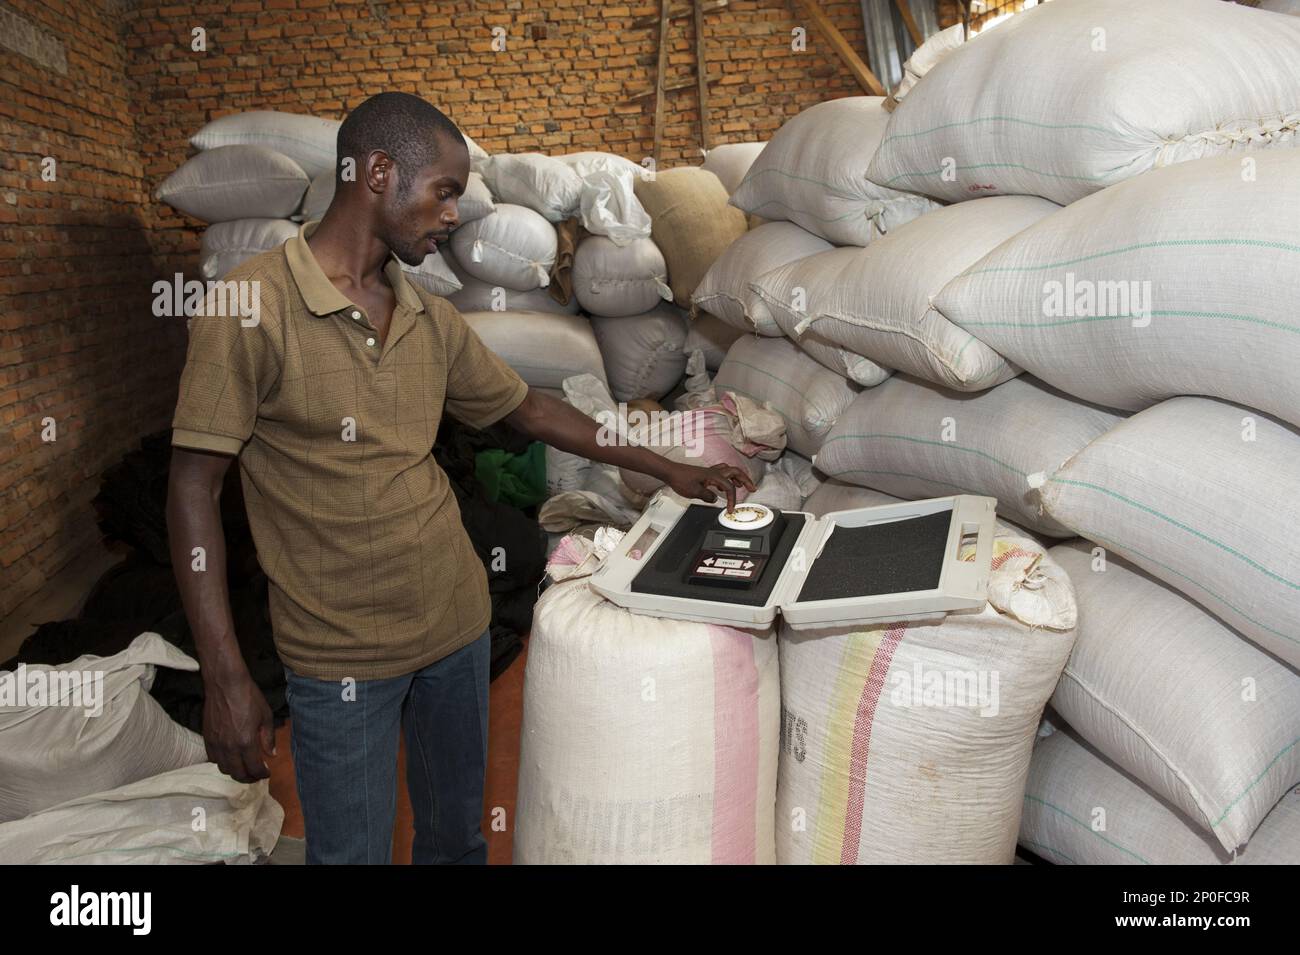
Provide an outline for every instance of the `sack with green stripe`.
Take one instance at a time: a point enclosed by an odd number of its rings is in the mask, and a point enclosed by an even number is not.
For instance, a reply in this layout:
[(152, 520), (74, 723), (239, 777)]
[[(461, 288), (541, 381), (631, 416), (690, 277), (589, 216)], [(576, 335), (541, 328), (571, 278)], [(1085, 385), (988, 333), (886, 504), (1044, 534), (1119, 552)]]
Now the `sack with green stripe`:
[(1212, 399), (1179, 397), (1133, 416), (1090, 444), (1048, 480), (1042, 491), (1042, 505), (1052, 519), (1127, 559), (1193, 599), (1250, 640), (1300, 670), (1300, 521), (1300, 431), (1257, 412)]
[(937, 206), (931, 200), (907, 191), (910, 187), (884, 188), (868, 180), (865, 174), (890, 118), (882, 107), (883, 97), (857, 96), (824, 101), (806, 109), (783, 124), (749, 168), (743, 181), (731, 196), (730, 204), (767, 220), (790, 221), (834, 244), (861, 246)]
[(1075, 605), (1070, 580), (1038, 544), (1000, 524), (994, 542), (989, 605), (979, 613), (955, 613), (936, 621), (918, 621), (869, 627), (779, 631), (782, 716), (777, 795), (776, 852), (780, 864), (1006, 864), (1012, 862), (1035, 730), (1074, 641)]
[(956, 392), (903, 375), (895, 375), (883, 384), (862, 392), (838, 421), (821, 446), (814, 464), (826, 475), (912, 500), (965, 493), (997, 497), (999, 516), (1046, 535), (1060, 537), (1071, 536), (1071, 530), (1042, 513), (1039, 491), (1042, 481), (1093, 440), (1122, 420), (1120, 414), (1075, 400), (1025, 375), (975, 395)]
[(760, 403), (781, 415), (786, 424), (787, 446), (809, 459), (815, 454), (841, 414), (849, 407), (860, 391), (860, 386), (824, 367), (785, 338), (761, 338), (747, 334), (733, 343), (713, 382), (716, 394), (733, 391)]
[(1091, 542), (1077, 541), (1055, 546), (1049, 553), (1069, 575), (1075, 589), (1079, 615), (1077, 640), (1052, 700), (1052, 707), (1099, 752), (1216, 839), (1227, 853), (1246, 844), (1275, 803), (1300, 779), (1300, 674), (1246, 641), (1200, 606)]
[(1300, 148), (1252, 156), (1206, 159), (1152, 172), (1082, 200), (1038, 222), (984, 257), (941, 290), (934, 305), (942, 314), (1021, 367), (1075, 395), (1113, 407), (1137, 410), (1179, 393), (1221, 397), (1300, 423), (1300, 240)]
[(869, 179), (882, 187), (920, 192), (946, 202), (995, 194), (1039, 195), (1063, 205), (1154, 168), (1212, 156), (1246, 156), (1295, 146), (1300, 113), (1300, 20), (1214, 0), (1055, 0), (1018, 15), (947, 54), (914, 86), (895, 110), (869, 168)]
[[(837, 248), (784, 264), (758, 276), (750, 285), (753, 296), (749, 312), (759, 329), (773, 323), (820, 361), (868, 386), (880, 381), (862, 377), (861, 366), (894, 368), (963, 392), (985, 389), (1015, 376), (1021, 370), (932, 308), (933, 298), (949, 280), (993, 248), (1060, 208), (1037, 197), (995, 197), (941, 209), (912, 221), (865, 248)], [(812, 341), (828, 343), (814, 350)]]
[(1190, 824), (1184, 815), (1088, 747), (1063, 726), (1054, 728), (1047, 724), (1034, 749), (1020, 823), (1019, 845), (1055, 864), (1107, 865), (1293, 865), (1300, 862), (1300, 791), (1289, 792), (1270, 811), (1248, 846), (1233, 858), (1205, 830)]

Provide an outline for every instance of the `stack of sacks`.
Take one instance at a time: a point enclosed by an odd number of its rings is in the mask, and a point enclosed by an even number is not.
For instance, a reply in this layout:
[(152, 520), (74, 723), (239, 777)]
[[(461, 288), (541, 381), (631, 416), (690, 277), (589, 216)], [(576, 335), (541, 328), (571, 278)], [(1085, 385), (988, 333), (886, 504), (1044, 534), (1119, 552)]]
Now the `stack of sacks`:
[(913, 500), (964, 493), (996, 497), (1000, 515), (1046, 536), (1069, 537), (1075, 531), (1044, 511), (1041, 490), (1047, 478), (1091, 442), (1122, 421), (1122, 414), (1070, 398), (1026, 375), (975, 395), (956, 392), (904, 375), (895, 375), (883, 384), (863, 391), (839, 417), (814, 459), (823, 474)]
[[(1038, 518), (1037, 530), (1088, 538), (1053, 551), (1079, 588), (1081, 637), (1054, 700), (1063, 729), (1037, 747), (1021, 838), (1025, 846), (1057, 862), (1221, 862), (1241, 849), (1241, 862), (1300, 861), (1300, 805), (1284, 795), (1300, 776), (1295, 747), (1300, 713), (1300, 549), (1287, 535), (1300, 516), (1292, 491), (1300, 465), (1296, 260), (1300, 241), (1293, 210), (1300, 202), (1300, 21), (1213, 0), (1078, 0), (1042, 5), (944, 55), (899, 102), (868, 172), (872, 182), (970, 206), (977, 195), (1034, 195), (1066, 205), (986, 253), (933, 295), (932, 313), (970, 333), (1008, 362), (1073, 397), (1069, 416), (1044, 408), (1043, 425), (1076, 421), (1070, 433), (1037, 438), (1043, 453), (1016, 457), (961, 438), (964, 416), (952, 413), (952, 440), (984, 458), (946, 476), (862, 450), (863, 463), (836, 462), (832, 445), (816, 461), (829, 474), (847, 466), (888, 489), (904, 470), (964, 486), (993, 466), (1039, 490), (1020, 501), (1009, 487), (996, 491), (1003, 512)], [(941, 449), (931, 431), (910, 434), (873, 415), (854, 429), (877, 451), (901, 441)], [(1025, 376), (963, 402), (968, 410), (1023, 388), (1048, 389)], [(1137, 413), (1123, 421), (1082, 401)], [(885, 395), (898, 378), (863, 396)]]
[(747, 397), (780, 414), (786, 425), (787, 445), (806, 458), (814, 456), (840, 417), (860, 394), (860, 386), (827, 369), (786, 339), (745, 336), (734, 341), (712, 384), (719, 395), (727, 390)]
[(1271, 149), (1294, 147), (1300, 116), (1300, 58), (1300, 20), (1214, 0), (1090, 0), (1042, 4), (950, 51), (915, 85), (893, 114), (868, 170), (869, 181), (884, 187), (917, 191), (942, 201), (955, 202), (990, 194), (1038, 195), (1064, 205), (1153, 168), (1219, 155), (1258, 156)]
[(907, 223), (863, 248), (843, 248), (817, 253), (766, 272), (751, 283), (751, 315), (758, 326), (774, 323), (822, 364), (863, 385), (877, 385), (894, 368), (960, 391), (977, 391), (1014, 377), (1020, 370), (938, 312), (931, 303), (948, 281), (989, 251), (1059, 208), (1037, 197), (1011, 196), (982, 199), (941, 209)]
[(930, 199), (871, 183), (865, 174), (877, 147), (881, 142), (891, 116), (882, 109), (883, 97), (848, 97), (823, 102), (801, 112), (782, 126), (753, 163), (729, 201), (738, 208), (770, 220), (788, 220), (834, 244), (861, 246), (936, 207)]
[(1284, 798), (1300, 777), (1300, 673), (1239, 637), (1228, 626), (1153, 577), (1088, 541), (1057, 545), (1050, 554), (1071, 575), (1079, 605), (1079, 636), (1051, 705), (1080, 741), (1062, 733), (1040, 742), (1027, 797), (1021, 842), (1050, 861), (1091, 862), (1217, 863), (1246, 847), (1241, 861), (1257, 862), (1269, 854), (1291, 863), (1300, 862), (1300, 820), (1295, 799)]
[[(994, 542), (988, 606), (978, 614), (951, 614), (938, 621), (918, 621), (870, 627), (794, 630), (783, 624), (779, 634), (782, 717), (778, 779), (776, 845), (778, 862), (785, 864), (959, 863), (1010, 864), (1013, 860), (1036, 726), (1075, 642), (1075, 598), (1066, 572), (1035, 542), (1000, 524)], [(871, 491), (823, 488), (810, 497), (805, 508), (818, 515), (841, 509), (891, 503), (895, 500)], [(973, 561), (974, 545), (966, 545), (962, 557)]]
[[(191, 137), (190, 142), (199, 152), (166, 178), (154, 196), (181, 212), (210, 224), (201, 241), (200, 273), (206, 280), (218, 279), (245, 260), (280, 245), (298, 230), (293, 221), (321, 216), (333, 195), (337, 136), (340, 121), (274, 111), (253, 111), (228, 115), (209, 122)], [(404, 267), (412, 278), (436, 294), (446, 294), (459, 286), (433, 254), (420, 267)], [(466, 136), (472, 157), (486, 154)], [(478, 190), (474, 199), (491, 201), (485, 190)]]
[(773, 833), (780, 701), (776, 640), (772, 633), (638, 615), (607, 601), (589, 587), (587, 579), (623, 535), (606, 528), (592, 541), (571, 534), (556, 549), (547, 570), (554, 581), (536, 605), (526, 676), (514, 858), (516, 864), (559, 863), (772, 864), (776, 859)]
[(604, 383), (606, 379), (601, 354), (588, 321), (583, 317), (552, 312), (494, 311), (463, 312), (469, 327), (531, 387), (556, 397), (563, 397), (563, 381), (571, 376), (589, 374)]

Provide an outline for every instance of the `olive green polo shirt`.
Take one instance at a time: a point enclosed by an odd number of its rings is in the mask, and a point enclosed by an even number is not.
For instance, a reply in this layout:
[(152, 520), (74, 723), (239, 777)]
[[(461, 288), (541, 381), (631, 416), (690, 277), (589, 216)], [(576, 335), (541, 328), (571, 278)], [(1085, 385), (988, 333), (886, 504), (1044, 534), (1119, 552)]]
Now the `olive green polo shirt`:
[(233, 270), (223, 281), (257, 282), (257, 321), (208, 314), (192, 317), (186, 362), (173, 421), (173, 446), (238, 455), (243, 491), (259, 562), (269, 578), (270, 608), (277, 650), (295, 673), (326, 680), (387, 678), (414, 671), (470, 643), (489, 625), (490, 605), (486, 572), (466, 535), (449, 481), (430, 453), (443, 412), (480, 429), (505, 417), (523, 401), (528, 387), (468, 326), (454, 305), (410, 283), (394, 256), (383, 269), (397, 296), (388, 336), (382, 345), (369, 318), (328, 280), (306, 242), (318, 223), (310, 222), (278, 249), (262, 253)]

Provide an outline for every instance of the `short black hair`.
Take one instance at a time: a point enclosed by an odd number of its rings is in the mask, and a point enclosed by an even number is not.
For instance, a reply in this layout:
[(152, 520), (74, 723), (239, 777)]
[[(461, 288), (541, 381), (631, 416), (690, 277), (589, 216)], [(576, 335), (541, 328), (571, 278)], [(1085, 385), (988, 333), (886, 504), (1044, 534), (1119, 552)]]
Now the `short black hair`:
[(385, 92), (371, 96), (351, 111), (338, 129), (336, 183), (342, 183), (342, 159), (352, 157), (356, 162), (356, 174), (361, 175), (365, 157), (374, 150), (382, 150), (394, 159), (400, 170), (398, 195), (408, 191), (417, 172), (440, 158), (440, 134), (465, 144), (464, 135), (445, 114), (419, 96), (401, 92)]

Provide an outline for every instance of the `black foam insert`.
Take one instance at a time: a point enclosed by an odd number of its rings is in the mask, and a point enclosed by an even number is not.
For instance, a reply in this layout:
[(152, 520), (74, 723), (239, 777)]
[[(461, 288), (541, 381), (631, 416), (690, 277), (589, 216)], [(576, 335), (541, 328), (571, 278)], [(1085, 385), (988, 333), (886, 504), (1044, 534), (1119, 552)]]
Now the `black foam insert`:
[(822, 551), (813, 563), (798, 598), (801, 602), (827, 599), (929, 590), (938, 586), (953, 512), (949, 509), (935, 514), (855, 528), (835, 526)]
[(631, 585), (632, 592), (701, 599), (750, 606), (760, 606), (766, 603), (781, 571), (787, 561), (806, 519), (804, 514), (775, 512), (772, 553), (757, 582), (749, 589), (732, 589), (688, 582), (690, 560), (703, 545), (706, 533), (721, 526), (718, 522), (719, 507), (691, 503), (675, 524), (648, 564), (634, 578)]

